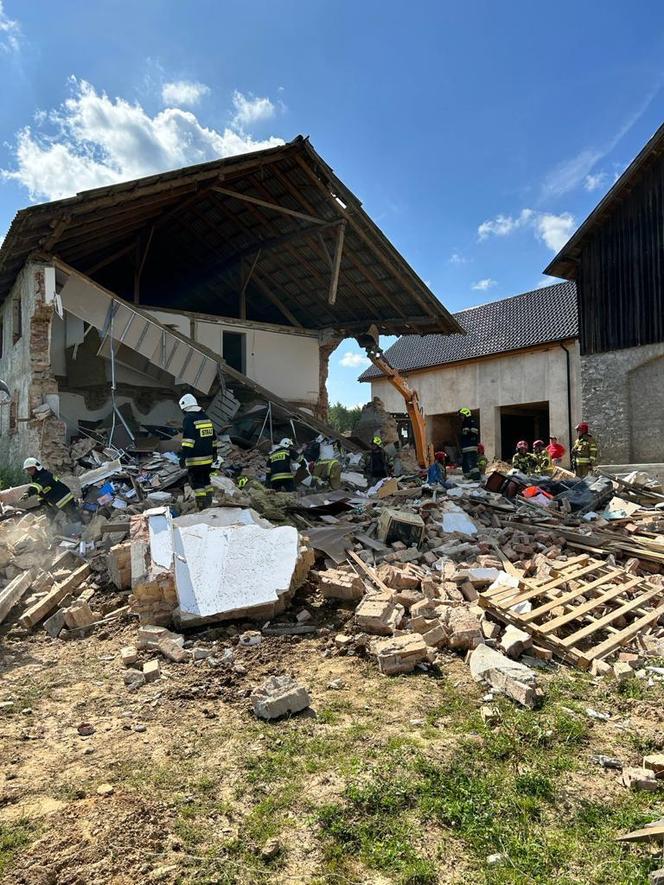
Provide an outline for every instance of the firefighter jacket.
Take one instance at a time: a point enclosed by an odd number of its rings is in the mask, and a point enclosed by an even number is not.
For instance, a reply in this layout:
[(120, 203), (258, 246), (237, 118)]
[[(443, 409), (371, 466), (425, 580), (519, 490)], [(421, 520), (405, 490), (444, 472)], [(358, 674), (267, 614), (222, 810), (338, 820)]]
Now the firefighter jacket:
[(74, 500), (74, 496), (69, 488), (49, 471), (42, 467), (35, 473), (30, 482), (30, 489), (29, 494), (35, 494), (39, 497), (41, 501), (60, 511)]
[(554, 467), (550, 455), (546, 449), (538, 453), (533, 451), (532, 456), (536, 463), (536, 473), (539, 475), (549, 475), (553, 473)]
[(583, 434), (577, 438), (572, 448), (572, 460), (575, 465), (594, 465), (598, 456), (598, 446), (591, 434)]
[(179, 454), (180, 463), (188, 468), (197, 467), (210, 467), (216, 457), (217, 441), (213, 425), (204, 411), (200, 410), (195, 412), (184, 412), (181, 450)]
[(524, 453), (516, 452), (512, 459), (512, 467), (517, 470), (526, 475), (529, 475), (537, 472), (537, 465), (535, 457), (530, 453), (526, 452)]
[(462, 454), (477, 452), (479, 440), (479, 430), (473, 416), (467, 416), (463, 418), (460, 437), (461, 449)]
[(371, 449), (364, 457), (365, 468), (368, 472), (369, 476), (379, 478), (387, 477), (391, 465), (388, 456), (382, 447), (376, 445), (372, 445)]
[(289, 448), (278, 448), (268, 455), (268, 479), (270, 483), (286, 480), (293, 480), (293, 475), (291, 468), (291, 461), (301, 461), (301, 456), (294, 447)]

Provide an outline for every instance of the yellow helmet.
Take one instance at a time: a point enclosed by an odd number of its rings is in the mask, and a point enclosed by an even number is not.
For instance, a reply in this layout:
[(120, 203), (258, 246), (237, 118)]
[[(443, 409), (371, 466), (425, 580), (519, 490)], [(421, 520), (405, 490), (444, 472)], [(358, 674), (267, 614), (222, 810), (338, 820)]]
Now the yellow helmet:
[(238, 476), (237, 482), (238, 488), (242, 488), (246, 485), (248, 481), (248, 477), (243, 475), (239, 477)]
[(470, 409), (466, 408), (463, 408), (459, 409), (459, 414), (465, 417), (470, 417), (472, 413)]
[(372, 442), (374, 445), (381, 446), (382, 444), (382, 438), (377, 435), (373, 437)]

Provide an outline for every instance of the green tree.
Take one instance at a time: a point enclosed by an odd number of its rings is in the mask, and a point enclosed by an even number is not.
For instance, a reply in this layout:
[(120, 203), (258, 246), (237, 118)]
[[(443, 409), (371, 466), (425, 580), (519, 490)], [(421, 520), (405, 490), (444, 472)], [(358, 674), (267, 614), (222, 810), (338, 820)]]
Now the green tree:
[(340, 433), (353, 432), (358, 424), (361, 413), (361, 407), (357, 406), (353, 408), (349, 408), (338, 402), (329, 407), (328, 414), (328, 423), (336, 430)]

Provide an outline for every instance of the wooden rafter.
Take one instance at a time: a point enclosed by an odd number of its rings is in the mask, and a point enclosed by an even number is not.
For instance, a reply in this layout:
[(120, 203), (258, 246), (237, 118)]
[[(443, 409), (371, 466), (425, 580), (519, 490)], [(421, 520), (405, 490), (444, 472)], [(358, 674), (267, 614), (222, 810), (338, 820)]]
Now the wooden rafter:
[(218, 193), (249, 203), (294, 217), (312, 224), (326, 224), (327, 220), (295, 210), (280, 205), (272, 202), (225, 188), (216, 186), (212, 189)]

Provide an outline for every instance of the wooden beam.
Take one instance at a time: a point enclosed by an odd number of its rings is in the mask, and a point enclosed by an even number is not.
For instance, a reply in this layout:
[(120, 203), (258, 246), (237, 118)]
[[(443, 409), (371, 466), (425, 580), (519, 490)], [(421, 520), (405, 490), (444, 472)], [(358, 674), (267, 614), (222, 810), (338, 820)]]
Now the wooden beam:
[(107, 265), (112, 263), (119, 258), (127, 254), (135, 249), (135, 243), (133, 240), (132, 242), (100, 260), (93, 265), (80, 271), (87, 276), (90, 276)]
[(246, 319), (246, 290), (249, 283), (254, 272), (261, 255), (261, 250), (259, 249), (250, 268), (246, 277), (243, 282), (240, 294), (240, 319)]
[(52, 230), (51, 234), (43, 238), (39, 242), (39, 248), (42, 248), (45, 252), (50, 252), (58, 241), (69, 224), (71, 220), (71, 215), (64, 215), (52, 223)]
[(281, 205), (218, 186), (214, 186), (212, 189), (221, 194), (275, 211), (280, 212), (310, 223), (322, 225), (328, 223), (328, 220), (324, 219), (282, 206)]
[(338, 226), (334, 261), (328, 297), (328, 303), (333, 306), (336, 301), (337, 292), (345, 232), (346, 222), (344, 221)]
[(268, 285), (260, 279), (256, 272), (254, 272), (253, 279), (255, 284), (261, 292), (273, 305), (277, 307), (284, 316), (295, 326), (300, 328), (304, 328), (302, 324), (278, 297), (272, 293)]
[(133, 299), (135, 304), (140, 304), (140, 282), (143, 269), (148, 253), (155, 229), (153, 225), (150, 229), (145, 245), (143, 247), (143, 237), (139, 234), (136, 240), (135, 262), (133, 282)]

